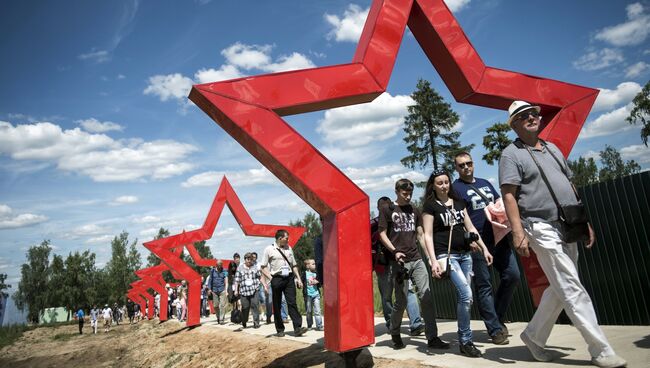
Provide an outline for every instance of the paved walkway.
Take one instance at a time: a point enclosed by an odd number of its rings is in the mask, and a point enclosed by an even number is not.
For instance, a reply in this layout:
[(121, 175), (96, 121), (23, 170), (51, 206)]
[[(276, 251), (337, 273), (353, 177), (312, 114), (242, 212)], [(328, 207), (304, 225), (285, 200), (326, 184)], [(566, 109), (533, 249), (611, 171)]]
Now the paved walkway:
[[(426, 339), (424, 335), (411, 338), (408, 334), (408, 320), (404, 320), (402, 327), (402, 337), (407, 347), (401, 350), (393, 350), (390, 338), (384, 326), (383, 319), (375, 318), (376, 343), (368, 348), (372, 356), (400, 360), (414, 359), (423, 363), (447, 368), (475, 366), (479, 365), (483, 368), (496, 367), (543, 367), (548, 368), (564, 366), (591, 366), (585, 343), (575, 328), (569, 325), (556, 325), (550, 337), (548, 349), (554, 353), (555, 361), (548, 363), (535, 362), (518, 335), (525, 329), (526, 323), (512, 323), (508, 325), (511, 336), (509, 345), (498, 346), (491, 343), (481, 321), (472, 321), (475, 345), (483, 352), (483, 358), (470, 358), (463, 356), (458, 352), (456, 320), (438, 320), (438, 326), (441, 338), (452, 343), (451, 349), (446, 351), (426, 350)], [(630, 368), (640, 367), (645, 368), (650, 367), (650, 326), (602, 326), (616, 352), (627, 360)], [(286, 339), (323, 346), (323, 332), (310, 330), (303, 337), (294, 337), (291, 323), (285, 325)], [(242, 332), (270, 337), (275, 334), (274, 324), (264, 324), (258, 329), (252, 329), (252, 323)], [(242, 326), (229, 323), (225, 325), (217, 325), (215, 318), (202, 319), (203, 325), (231, 330), (235, 330)], [(304, 320), (302, 326), (307, 326)]]

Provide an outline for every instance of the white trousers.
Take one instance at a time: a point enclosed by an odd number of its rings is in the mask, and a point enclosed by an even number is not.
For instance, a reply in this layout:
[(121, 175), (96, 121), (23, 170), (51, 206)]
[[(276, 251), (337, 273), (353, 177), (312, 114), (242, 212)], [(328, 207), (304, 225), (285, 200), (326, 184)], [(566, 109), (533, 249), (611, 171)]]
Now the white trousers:
[(588, 351), (592, 357), (614, 356), (614, 352), (598, 323), (594, 308), (590, 297), (579, 279), (577, 264), (578, 258), (578, 250), (577, 243), (566, 243), (561, 240), (559, 223), (534, 222), (525, 224), (525, 230), (529, 239), (529, 246), (535, 253), (540, 265), (546, 276), (550, 285), (544, 292), (539, 305), (532, 319), (524, 331), (533, 342), (539, 346), (544, 347), (555, 323), (563, 308), (574, 326), (578, 329), (588, 346)]

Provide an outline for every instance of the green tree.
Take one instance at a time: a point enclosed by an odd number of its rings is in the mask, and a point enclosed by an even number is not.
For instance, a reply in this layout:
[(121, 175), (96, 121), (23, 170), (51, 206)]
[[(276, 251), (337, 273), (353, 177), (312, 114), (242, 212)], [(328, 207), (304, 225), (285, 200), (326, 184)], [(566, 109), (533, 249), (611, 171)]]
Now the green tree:
[(69, 254), (65, 261), (65, 278), (62, 287), (64, 294), (63, 301), (68, 311), (73, 311), (80, 307), (87, 308), (91, 303), (96, 302), (96, 292), (93, 288), (93, 277), (96, 272), (95, 261), (95, 254), (87, 250), (82, 253), (76, 252)]
[(7, 274), (0, 274), (0, 294), (1, 294), (5, 297), (6, 297), (9, 295), (4, 291), (12, 287), (10, 284), (6, 284)]
[(420, 79), (417, 84), (416, 89), (411, 95), (416, 105), (409, 106), (407, 115), (404, 122), (405, 141), (409, 155), (400, 160), (404, 166), (415, 169), (417, 167), (423, 168), (432, 163), (435, 171), (442, 167), (450, 173), (454, 173), (453, 160), (454, 155), (461, 151), (470, 151), (475, 145), (461, 146), (459, 142), (460, 132), (453, 130), (459, 120), (458, 116), (437, 92), (433, 89), (428, 81)]
[[(147, 267), (152, 267), (157, 265), (161, 262), (160, 258), (153, 253), (150, 252), (147, 257)], [(165, 238), (170, 236), (170, 232), (166, 229), (162, 227), (158, 230), (158, 234), (154, 237), (154, 240)]]
[(575, 161), (568, 161), (568, 165), (571, 170), (573, 174), (572, 182), (576, 187), (580, 187), (598, 182), (599, 181), (598, 174), (598, 169), (595, 160), (591, 157), (587, 159), (581, 157)]
[(131, 282), (135, 281), (137, 277), (133, 272), (139, 268), (134, 268), (140, 264), (139, 254), (135, 248), (137, 239), (131, 243), (129, 254), (127, 256), (127, 247), (129, 249), (128, 232), (124, 231), (119, 235), (115, 237), (111, 243), (112, 252), (111, 257), (106, 266), (107, 276), (107, 284), (110, 291), (106, 302), (110, 303), (117, 302), (121, 303), (125, 302), (125, 295), (130, 286)]
[(322, 226), (318, 215), (312, 212), (308, 212), (303, 218), (289, 223), (290, 226), (301, 226), (306, 228), (305, 232), (293, 248), (294, 254), (299, 267), (303, 269), (304, 260), (314, 258), (314, 241), (317, 237), (322, 236)]
[(623, 161), (619, 152), (614, 148), (608, 145), (607, 144), (605, 149), (599, 153), (602, 165), (599, 174), (599, 180), (603, 181), (633, 174), (638, 173), (641, 169), (640, 165), (633, 160)]
[(650, 135), (650, 81), (648, 81), (640, 93), (636, 95), (632, 102), (633, 104), (633, 108), (626, 120), (631, 124), (635, 124), (640, 121), (643, 126), (641, 130), (641, 138), (644, 144), (648, 147), (648, 138)]
[(65, 303), (65, 292), (63, 288), (66, 276), (65, 263), (63, 258), (59, 255), (54, 254), (50, 266), (50, 276), (48, 282), (47, 293), (48, 307), (58, 307), (67, 306)]
[(487, 134), (483, 138), (483, 145), (488, 152), (482, 156), (483, 160), (490, 165), (492, 165), (499, 160), (502, 152), (513, 140), (507, 135), (511, 130), (507, 123), (500, 123), (498, 122), (486, 129)]
[(47, 307), (47, 290), (50, 273), (50, 264), (49, 259), (51, 248), (49, 240), (44, 240), (40, 245), (30, 247), (27, 252), (27, 262), (21, 266), (21, 277), (15, 297), (19, 309), (23, 310), (28, 306), (28, 319), (34, 323), (38, 323), (40, 312)]

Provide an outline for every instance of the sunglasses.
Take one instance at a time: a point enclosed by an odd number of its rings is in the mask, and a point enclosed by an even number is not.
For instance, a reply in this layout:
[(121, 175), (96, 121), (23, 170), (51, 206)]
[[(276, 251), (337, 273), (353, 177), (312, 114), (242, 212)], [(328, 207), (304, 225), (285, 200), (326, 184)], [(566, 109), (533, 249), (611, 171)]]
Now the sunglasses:
[(414, 185), (413, 184), (409, 182), (407, 182), (400, 184), (398, 187), (399, 190), (410, 191), (411, 191), (414, 189)]
[(461, 168), (468, 168), (473, 166), (473, 161), (470, 161), (466, 162), (457, 164), (458, 167)]
[(535, 110), (528, 110), (530, 111), (525, 111), (519, 114), (513, 121), (516, 122), (525, 120), (529, 118), (529, 116), (531, 116), (536, 119), (537, 118), (540, 116), (539, 112), (538, 112)]

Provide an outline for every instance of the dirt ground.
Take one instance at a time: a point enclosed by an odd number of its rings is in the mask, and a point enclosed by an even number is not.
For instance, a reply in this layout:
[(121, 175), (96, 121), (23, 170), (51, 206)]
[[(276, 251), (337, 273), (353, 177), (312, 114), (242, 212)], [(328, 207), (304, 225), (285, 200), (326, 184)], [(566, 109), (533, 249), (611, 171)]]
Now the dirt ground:
[[(20, 368), (25, 367), (202, 367), (345, 367), (344, 362), (337, 354), (323, 350), (317, 346), (271, 337), (265, 337), (206, 326), (189, 329), (175, 321), (169, 321), (161, 324), (156, 321), (144, 321), (137, 324), (114, 326), (109, 333), (104, 333), (101, 327), (96, 335), (91, 334), (90, 325), (86, 324), (83, 335), (78, 335), (78, 326), (43, 327), (27, 332), (15, 343), (0, 350), (0, 367)], [(424, 367), (415, 361), (397, 361), (371, 357), (367, 350), (357, 360), (358, 366), (391, 367)]]

